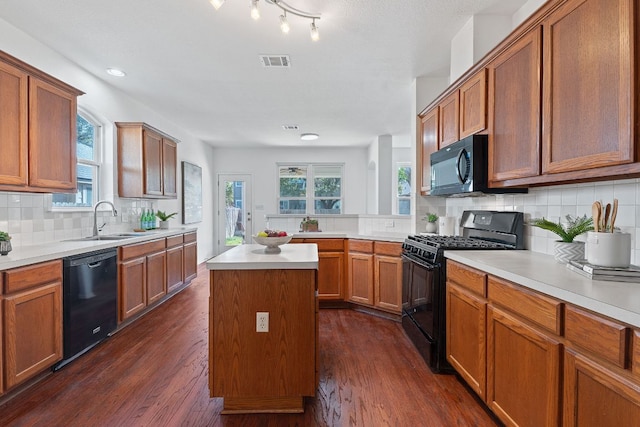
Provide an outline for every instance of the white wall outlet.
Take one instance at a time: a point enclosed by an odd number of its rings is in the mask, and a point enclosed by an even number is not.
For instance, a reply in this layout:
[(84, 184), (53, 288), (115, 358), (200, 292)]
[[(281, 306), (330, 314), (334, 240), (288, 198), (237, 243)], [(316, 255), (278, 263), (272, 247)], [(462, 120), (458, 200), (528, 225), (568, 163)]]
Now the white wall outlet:
[(394, 227), (394, 220), (386, 220), (385, 223), (385, 227), (390, 228), (390, 227)]
[(269, 313), (267, 312), (257, 312), (256, 315), (256, 332), (269, 332)]

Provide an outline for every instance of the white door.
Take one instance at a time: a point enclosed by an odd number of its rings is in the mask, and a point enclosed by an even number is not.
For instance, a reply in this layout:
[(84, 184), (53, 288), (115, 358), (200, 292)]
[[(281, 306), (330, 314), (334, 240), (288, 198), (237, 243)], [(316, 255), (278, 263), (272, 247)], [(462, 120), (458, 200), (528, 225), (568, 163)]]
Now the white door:
[(218, 181), (218, 253), (221, 253), (231, 248), (246, 242), (251, 242), (251, 237), (253, 233), (252, 226), (252, 216), (251, 175), (235, 174), (218, 174)]

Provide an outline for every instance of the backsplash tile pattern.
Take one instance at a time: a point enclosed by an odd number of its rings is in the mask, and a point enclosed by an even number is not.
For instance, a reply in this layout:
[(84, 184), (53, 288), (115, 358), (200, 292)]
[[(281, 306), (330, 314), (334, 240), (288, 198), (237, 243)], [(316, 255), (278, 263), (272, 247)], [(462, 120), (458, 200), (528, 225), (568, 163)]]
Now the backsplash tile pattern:
[[(377, 233), (394, 233), (411, 234), (412, 220), (411, 216), (389, 215), (352, 215), (326, 216), (311, 216), (315, 219), (318, 219), (319, 230), (326, 232), (356, 232), (360, 234), (370, 235)], [(298, 216), (282, 215), (265, 215), (265, 223), (268, 224), (268, 228), (282, 230), (292, 233), (300, 231), (300, 223), (306, 216), (302, 215)]]

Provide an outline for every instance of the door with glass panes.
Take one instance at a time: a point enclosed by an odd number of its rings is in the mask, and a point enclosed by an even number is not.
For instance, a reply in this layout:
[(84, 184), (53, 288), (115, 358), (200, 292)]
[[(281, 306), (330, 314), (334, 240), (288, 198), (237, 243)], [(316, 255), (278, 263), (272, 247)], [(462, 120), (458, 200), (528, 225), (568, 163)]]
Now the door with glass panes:
[(219, 174), (218, 179), (218, 253), (222, 253), (231, 248), (244, 243), (251, 243), (253, 231), (252, 226), (251, 185), (251, 175), (237, 174)]

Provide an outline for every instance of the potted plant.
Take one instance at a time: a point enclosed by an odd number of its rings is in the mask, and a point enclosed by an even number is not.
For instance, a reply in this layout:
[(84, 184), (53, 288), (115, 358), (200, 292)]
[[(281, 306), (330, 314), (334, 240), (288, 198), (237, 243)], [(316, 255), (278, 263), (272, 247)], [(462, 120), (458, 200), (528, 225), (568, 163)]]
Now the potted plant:
[(574, 217), (570, 215), (566, 215), (566, 224), (556, 223), (543, 218), (532, 219), (529, 224), (552, 232), (559, 236), (561, 240), (555, 241), (554, 251), (554, 255), (557, 262), (566, 263), (572, 260), (585, 259), (584, 242), (574, 241), (575, 237), (587, 232), (593, 230), (593, 218), (585, 216), (579, 217)]
[(318, 220), (316, 219), (311, 219), (311, 218), (307, 216), (300, 224), (300, 230), (303, 232), (315, 232), (319, 231), (318, 228)]
[(436, 222), (438, 221), (438, 215), (431, 213), (427, 212), (423, 218), (422, 219), (423, 221), (427, 221), (426, 228), (426, 232), (431, 233), (435, 233), (437, 230), (437, 226)]
[(178, 214), (175, 212), (170, 214), (166, 214), (165, 212), (158, 210), (156, 213), (156, 215), (159, 219), (160, 220), (159, 224), (159, 228), (162, 229), (168, 229), (169, 225), (168, 220), (174, 216)]
[(10, 239), (11, 241), (11, 236), (6, 232), (0, 231), (0, 255), (7, 255), (12, 249)]

